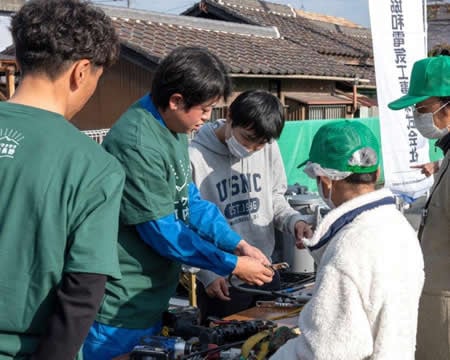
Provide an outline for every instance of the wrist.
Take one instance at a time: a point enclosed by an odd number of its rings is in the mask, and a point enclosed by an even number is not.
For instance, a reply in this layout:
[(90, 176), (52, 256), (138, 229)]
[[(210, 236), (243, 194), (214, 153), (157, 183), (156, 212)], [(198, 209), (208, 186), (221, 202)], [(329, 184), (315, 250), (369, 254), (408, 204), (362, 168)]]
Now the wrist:
[(235, 249), (236, 252), (241, 253), (244, 251), (249, 244), (243, 239), (241, 239), (238, 243)]
[(241, 272), (241, 266), (242, 262), (240, 258), (238, 257), (236, 262), (235, 267), (231, 273), (232, 275), (239, 276)]

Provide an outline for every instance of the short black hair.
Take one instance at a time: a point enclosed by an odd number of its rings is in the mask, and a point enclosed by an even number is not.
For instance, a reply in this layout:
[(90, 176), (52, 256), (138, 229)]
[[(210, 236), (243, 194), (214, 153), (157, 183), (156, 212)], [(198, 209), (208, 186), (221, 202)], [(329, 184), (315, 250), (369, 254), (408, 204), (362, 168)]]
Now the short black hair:
[(187, 110), (194, 106), (201, 104), (213, 98), (222, 98), (226, 101), (231, 92), (231, 81), (224, 63), (214, 54), (205, 48), (197, 47), (177, 47), (164, 58), (158, 66), (155, 72), (152, 83), (152, 99), (156, 106), (164, 110), (168, 107), (170, 97), (177, 92), (182, 95)]
[(231, 126), (245, 128), (253, 131), (256, 139), (262, 140), (267, 142), (279, 138), (283, 129), (285, 123), (283, 106), (278, 98), (270, 92), (263, 90), (249, 90), (242, 93), (234, 100), (230, 106), (228, 115), (231, 120)]
[(120, 44), (111, 19), (101, 10), (93, 6), (88, 2), (77, 0), (29, 0), (22, 7), (12, 18), (10, 29), (15, 47), (16, 57), (22, 74), (31, 73), (43, 73), (52, 79), (56, 78), (74, 62), (83, 59), (89, 59), (93, 65), (100, 67), (109, 67), (119, 58)]
[(365, 173), (354, 173), (343, 179), (345, 182), (357, 185), (361, 185), (364, 184), (366, 185), (375, 184), (377, 180), (377, 171), (373, 171), (375, 172)]

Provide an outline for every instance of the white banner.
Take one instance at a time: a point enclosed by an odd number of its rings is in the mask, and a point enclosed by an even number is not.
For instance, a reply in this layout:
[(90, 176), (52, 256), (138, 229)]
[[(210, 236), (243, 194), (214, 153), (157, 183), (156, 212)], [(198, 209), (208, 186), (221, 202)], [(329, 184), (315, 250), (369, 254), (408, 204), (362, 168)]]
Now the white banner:
[(426, 57), (426, 22), (424, 18), (423, 0), (369, 0), (369, 5), (374, 56), (379, 111), (385, 185), (395, 193), (405, 195), (411, 198), (416, 199), (427, 192), (433, 181), (432, 177), (428, 178), (421, 174), (420, 169), (411, 169), (411, 166), (429, 162), (429, 149), (428, 140), (420, 135), (414, 125), (412, 112), (411, 108), (395, 111), (388, 109), (387, 104), (408, 92), (411, 69), (415, 61)]

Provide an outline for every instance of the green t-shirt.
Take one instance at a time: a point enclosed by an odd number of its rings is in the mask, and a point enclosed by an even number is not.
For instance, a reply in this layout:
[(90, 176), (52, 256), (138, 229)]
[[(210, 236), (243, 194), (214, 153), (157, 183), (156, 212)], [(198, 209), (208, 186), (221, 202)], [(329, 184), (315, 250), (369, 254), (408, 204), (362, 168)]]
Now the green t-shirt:
[(60, 115), (36, 108), (4, 102), (0, 102), (0, 240), (0, 359), (21, 358), (33, 352), (55, 306), (55, 293), (64, 273), (95, 273), (120, 278), (117, 249), (117, 232), (120, 201), (125, 176), (119, 163), (91, 139), (77, 129)]
[(103, 142), (104, 147), (122, 163), (126, 173), (126, 180), (121, 207), (119, 239), (119, 257), (122, 279), (117, 281), (108, 281), (105, 297), (96, 321), (118, 327), (142, 329), (154, 325), (161, 317), (161, 313), (167, 308), (169, 299), (174, 293), (179, 278), (180, 264), (161, 256), (141, 239), (134, 225), (162, 218), (175, 213), (179, 220), (188, 223), (188, 186), (191, 181), (190, 165), (187, 148), (188, 140), (186, 135), (173, 133), (137, 102), (129, 108), (112, 128)]

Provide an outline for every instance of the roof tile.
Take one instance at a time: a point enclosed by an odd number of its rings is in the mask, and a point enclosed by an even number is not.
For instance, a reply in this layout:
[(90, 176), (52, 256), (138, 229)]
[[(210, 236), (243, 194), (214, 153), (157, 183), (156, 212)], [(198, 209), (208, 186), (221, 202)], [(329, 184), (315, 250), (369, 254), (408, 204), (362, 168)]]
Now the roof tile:
[(367, 71), (363, 73), (368, 76), (364, 78), (360, 67), (346, 64), (345, 58), (362, 59), (369, 56), (363, 45), (364, 41), (355, 38), (349, 41), (349, 35), (334, 33), (317, 25), (313, 21), (300, 17), (289, 7), (257, 0), (240, 0), (238, 5), (236, 0), (205, 0), (208, 4), (220, 7), (246, 21), (246, 24), (206, 19), (196, 17), (168, 15), (127, 9), (121, 12), (119, 8), (103, 7), (112, 18), (123, 44), (151, 60), (163, 58), (174, 48), (181, 45), (206, 47), (221, 57), (232, 74), (311, 76), (322, 77), (341, 77), (350, 80), (355, 78), (372, 79), (374, 75)]

